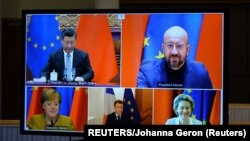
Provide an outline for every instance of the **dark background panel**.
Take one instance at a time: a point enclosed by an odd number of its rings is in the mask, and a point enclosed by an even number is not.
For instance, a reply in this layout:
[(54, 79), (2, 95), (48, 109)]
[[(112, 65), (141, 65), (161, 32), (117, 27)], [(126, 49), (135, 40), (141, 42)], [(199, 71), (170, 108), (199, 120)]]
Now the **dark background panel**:
[(21, 96), (23, 95), (22, 82), (22, 76), (23, 78), (22, 69), (22, 54), (22, 33), (22, 29), (21, 20), (17, 19), (18, 20), (8, 19), (3, 19), (2, 22), (2, 56), (2, 104), (2, 119), (20, 119), (21, 110), (20, 105), (21, 107), (21, 101), (23, 100)]

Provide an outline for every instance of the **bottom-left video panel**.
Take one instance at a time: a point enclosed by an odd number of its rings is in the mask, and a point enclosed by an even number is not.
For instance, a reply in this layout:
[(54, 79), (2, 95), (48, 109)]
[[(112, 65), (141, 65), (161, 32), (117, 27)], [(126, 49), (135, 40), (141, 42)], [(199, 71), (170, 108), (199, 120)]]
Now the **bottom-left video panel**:
[(38, 131), (46, 130), (51, 130), (58, 131), (58, 130), (67, 132), (70, 131), (79, 132), (83, 132), (84, 124), (88, 123), (87, 122), (88, 98), (88, 88), (72, 87), (45, 87), (34, 86), (30, 87), (26, 87), (25, 111), (25, 116), (24, 114), (25, 122), (25, 130), (40, 130)]

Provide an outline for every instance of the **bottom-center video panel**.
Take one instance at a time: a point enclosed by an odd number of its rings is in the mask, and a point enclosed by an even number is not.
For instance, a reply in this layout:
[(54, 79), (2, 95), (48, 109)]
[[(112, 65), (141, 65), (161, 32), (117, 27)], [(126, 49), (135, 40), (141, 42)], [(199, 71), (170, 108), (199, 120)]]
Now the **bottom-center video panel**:
[(101, 88), (97, 89), (89, 88), (89, 93), (88, 120), (88, 124), (130, 124), (152, 124), (152, 110), (153, 90), (151, 89), (144, 89), (122, 88)]

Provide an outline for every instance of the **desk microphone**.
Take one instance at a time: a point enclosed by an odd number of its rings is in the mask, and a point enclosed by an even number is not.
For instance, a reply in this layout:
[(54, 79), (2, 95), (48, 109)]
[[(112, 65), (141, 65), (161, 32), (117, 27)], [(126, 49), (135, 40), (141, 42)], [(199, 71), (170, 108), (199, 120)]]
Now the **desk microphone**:
[(54, 124), (53, 120), (51, 120), (51, 126), (54, 126), (55, 122)]
[(64, 78), (63, 76), (63, 82), (67, 82), (67, 68), (64, 68), (64, 72), (63, 74)]

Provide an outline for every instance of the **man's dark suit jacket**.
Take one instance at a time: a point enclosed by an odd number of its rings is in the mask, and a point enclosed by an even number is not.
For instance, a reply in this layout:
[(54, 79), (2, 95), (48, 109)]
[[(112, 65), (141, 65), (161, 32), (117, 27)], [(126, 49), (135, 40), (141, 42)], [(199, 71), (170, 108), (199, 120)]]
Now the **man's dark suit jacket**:
[[(75, 48), (73, 54), (73, 68), (77, 69), (76, 70), (76, 76), (74, 77), (83, 77), (84, 79), (84, 81), (90, 81), (93, 79), (94, 75), (94, 73), (91, 67), (88, 55), (86, 52), (80, 50)], [(58, 79), (59, 81), (63, 81), (64, 75), (65, 62), (64, 61), (64, 52), (62, 47), (55, 52), (51, 54), (47, 63), (45, 67), (42, 71), (42, 76), (45, 76), (49, 81), (50, 75), (50, 71), (51, 73), (54, 69), (58, 74)]]
[[(197, 88), (208, 89), (212, 89), (212, 84), (207, 70), (203, 64), (199, 62), (193, 61), (186, 61), (185, 63), (180, 70), (173, 70), (169, 68), (165, 59), (165, 58), (161, 59), (158, 59), (145, 62), (143, 62), (140, 68), (137, 80), (137, 87), (150, 87), (148, 88), (165, 87), (173, 88), (175, 87), (180, 88), (178, 87), (185, 88)], [(176, 85), (174, 84), (179, 84), (177, 83), (181, 83), (181, 85)], [(160, 83), (164, 85), (162, 87)]]
[(119, 122), (117, 119), (115, 112), (112, 113), (107, 116), (106, 125), (117, 124), (131, 124), (131, 120), (130, 120), (129, 116), (128, 116), (123, 113), (121, 117), (121, 119)]

